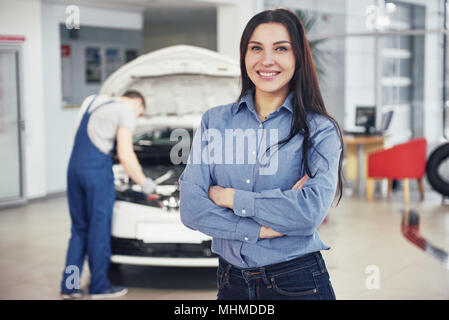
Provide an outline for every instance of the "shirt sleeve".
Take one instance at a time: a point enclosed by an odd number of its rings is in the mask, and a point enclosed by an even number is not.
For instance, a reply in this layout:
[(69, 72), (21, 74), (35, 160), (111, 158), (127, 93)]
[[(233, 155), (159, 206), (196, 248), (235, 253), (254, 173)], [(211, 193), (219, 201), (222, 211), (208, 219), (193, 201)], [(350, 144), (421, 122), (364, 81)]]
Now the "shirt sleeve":
[(134, 132), (136, 125), (136, 118), (134, 113), (129, 107), (125, 106), (120, 106), (121, 115), (119, 121), (119, 127), (124, 127), (129, 129), (133, 132)]
[(233, 211), (236, 215), (251, 218), (262, 225), (267, 226), (285, 235), (298, 236), (305, 236), (312, 235), (324, 219), (334, 199), (338, 178), (338, 169), (340, 156), (342, 148), (335, 126), (329, 121), (325, 127), (317, 130), (311, 138), (315, 147), (310, 150), (309, 159), (309, 166), (314, 177), (307, 180), (302, 189), (296, 190), (287, 190), (273, 189), (260, 192), (253, 192), (241, 190), (235, 190)]
[[(196, 132), (190, 153), (187, 165), (179, 180), (180, 186), (180, 214), (183, 224), (191, 229), (196, 230), (213, 237), (234, 240), (251, 243), (257, 242), (261, 225), (250, 218), (236, 216), (231, 209), (219, 207), (213, 201), (209, 199), (208, 192), (212, 180), (207, 159), (202, 159), (204, 154), (208, 155), (207, 148), (207, 141), (203, 141), (202, 135), (207, 131), (207, 112), (203, 117), (200, 127)], [(200, 155), (200, 160), (196, 159), (196, 155)]]

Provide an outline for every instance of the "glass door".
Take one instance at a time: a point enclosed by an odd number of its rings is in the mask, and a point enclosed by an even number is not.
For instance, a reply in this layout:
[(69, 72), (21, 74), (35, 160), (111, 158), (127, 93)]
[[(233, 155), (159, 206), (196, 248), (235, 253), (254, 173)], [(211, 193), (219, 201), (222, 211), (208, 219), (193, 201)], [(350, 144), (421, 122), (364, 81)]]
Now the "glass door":
[(23, 184), (24, 179), (23, 170), (23, 155), (21, 134), (23, 127), (23, 122), (21, 118), (20, 81), (19, 77), (20, 57), (20, 47), (16, 46), (0, 45), (0, 207), (22, 203), (25, 199)]

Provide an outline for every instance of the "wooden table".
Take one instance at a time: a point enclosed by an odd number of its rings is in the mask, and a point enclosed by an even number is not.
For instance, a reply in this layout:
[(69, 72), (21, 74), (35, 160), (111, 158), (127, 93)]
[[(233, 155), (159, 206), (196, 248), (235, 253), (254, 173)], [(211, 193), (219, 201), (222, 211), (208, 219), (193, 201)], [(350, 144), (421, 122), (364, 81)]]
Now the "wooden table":
[(367, 174), (367, 164), (368, 154), (375, 151), (384, 149), (385, 136), (379, 135), (372, 136), (358, 135), (344, 135), (343, 138), (346, 148), (346, 178), (356, 181), (356, 194), (362, 197), (365, 193), (365, 181)]

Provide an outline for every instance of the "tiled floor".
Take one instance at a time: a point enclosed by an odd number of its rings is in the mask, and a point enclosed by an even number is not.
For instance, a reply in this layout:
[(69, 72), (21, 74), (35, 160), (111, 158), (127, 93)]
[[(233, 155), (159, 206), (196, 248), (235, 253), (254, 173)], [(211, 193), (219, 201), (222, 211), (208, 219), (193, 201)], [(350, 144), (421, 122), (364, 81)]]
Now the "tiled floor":
[[(328, 222), (319, 228), (320, 237), (333, 248), (323, 253), (331, 278), (338, 299), (449, 299), (449, 268), (404, 238), (401, 233), (401, 192), (389, 200), (378, 198), (370, 203), (354, 197), (345, 197), (337, 208), (331, 209)], [(62, 197), (52, 199), (35, 201), (23, 207), (0, 210), (0, 299), (58, 299), (58, 290), (70, 228), (66, 200)], [(135, 267), (123, 266), (117, 271), (111, 271), (113, 283), (129, 287), (129, 293), (121, 299), (216, 299), (215, 269)], [(430, 243), (449, 252), (449, 205), (443, 206), (439, 195), (428, 190), (425, 202), (418, 202), (416, 193), (412, 197), (411, 205), (420, 215), (420, 232)], [(81, 283), (84, 287), (88, 281), (88, 272), (84, 272)]]

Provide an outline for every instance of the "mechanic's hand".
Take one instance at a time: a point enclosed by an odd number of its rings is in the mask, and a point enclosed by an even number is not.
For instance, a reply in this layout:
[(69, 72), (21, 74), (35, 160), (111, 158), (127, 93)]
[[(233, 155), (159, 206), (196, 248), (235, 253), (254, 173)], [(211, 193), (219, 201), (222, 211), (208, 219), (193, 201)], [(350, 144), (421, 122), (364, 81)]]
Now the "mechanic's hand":
[(153, 201), (157, 200), (161, 198), (161, 195), (157, 194), (147, 194), (147, 200)]
[(283, 234), (276, 231), (269, 227), (263, 226), (262, 225), (259, 234), (259, 239), (271, 239), (279, 237), (284, 236)]
[(144, 183), (142, 186), (142, 192), (148, 195), (153, 193), (154, 192), (157, 185), (151, 178), (146, 178)]

